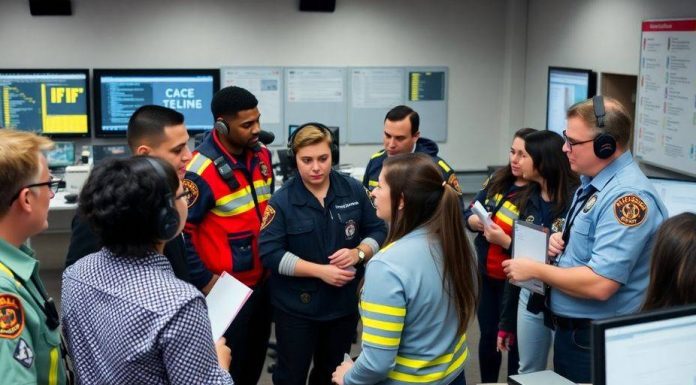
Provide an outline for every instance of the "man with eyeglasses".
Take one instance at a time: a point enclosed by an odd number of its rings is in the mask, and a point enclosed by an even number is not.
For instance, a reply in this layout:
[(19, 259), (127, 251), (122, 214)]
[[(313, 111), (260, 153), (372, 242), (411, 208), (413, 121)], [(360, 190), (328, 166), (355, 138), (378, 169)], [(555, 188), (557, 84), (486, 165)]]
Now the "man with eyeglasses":
[[(181, 179), (185, 176), (186, 165), (192, 156), (187, 144), (189, 137), (182, 114), (172, 109), (156, 105), (144, 105), (134, 112), (129, 121), (127, 131), (127, 140), (132, 153), (136, 155), (146, 155), (158, 157), (172, 165)], [(73, 219), (71, 240), (66, 258), (66, 268), (81, 258), (97, 251), (101, 248), (98, 238), (90, 228), (77, 214)], [(170, 263), (177, 278), (186, 281), (190, 281), (189, 269), (186, 260), (186, 251), (183, 236), (179, 236), (166, 243), (164, 253)]]
[(49, 175), (46, 158), (41, 151), (51, 149), (54, 145), (50, 140), (32, 133), (3, 129), (0, 133), (0, 371), (3, 377), (2, 382), (9, 384), (67, 384), (67, 374), (61, 340), (58, 315), (53, 300), (49, 298), (39, 276), (38, 264), (33, 251), (23, 244), (30, 238), (48, 228), (47, 222), (49, 203), (57, 191), (59, 182)]
[(553, 264), (543, 264), (524, 259), (515, 259), (502, 262), (508, 278), (515, 281), (523, 281), (534, 278), (542, 280), (551, 287), (547, 300), (550, 307), (550, 319), (555, 327), (554, 356), (554, 370), (574, 382), (583, 383), (591, 382), (591, 357), (590, 324), (592, 320), (634, 313), (640, 310), (649, 280), (649, 252), (654, 235), (661, 222), (667, 217), (667, 211), (653, 187), (634, 161), (628, 148), (632, 126), (629, 114), (619, 102), (609, 97), (598, 96), (571, 106), (567, 113), (567, 128), (564, 132), (565, 144), (563, 149), (568, 157), (572, 170), (580, 174), (581, 182), (566, 219), (563, 232), (553, 233), (549, 241), (548, 256), (555, 259)]

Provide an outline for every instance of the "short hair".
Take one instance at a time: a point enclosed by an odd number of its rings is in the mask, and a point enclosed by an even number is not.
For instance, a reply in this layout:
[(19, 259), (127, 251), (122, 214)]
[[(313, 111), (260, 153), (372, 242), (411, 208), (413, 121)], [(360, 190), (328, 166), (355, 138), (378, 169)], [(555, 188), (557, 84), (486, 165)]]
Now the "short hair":
[(2, 129), (0, 132), (0, 217), (3, 217), (9, 210), (12, 199), (23, 186), (33, 182), (40, 174), (40, 165), (39, 158), (40, 151), (52, 149), (54, 145), (50, 139), (38, 135), (34, 133), (18, 131), (11, 129)]
[(696, 254), (696, 213), (685, 212), (670, 218), (662, 223), (656, 234), (651, 260), (650, 280), (643, 310), (649, 310), (696, 303)]
[(230, 86), (217, 91), (214, 95), (211, 104), (211, 111), (214, 119), (217, 119), (222, 116), (225, 115), (235, 116), (239, 111), (248, 110), (257, 107), (258, 101), (252, 93), (243, 88), (235, 86)]
[(331, 134), (327, 129), (323, 129), (313, 124), (309, 124), (302, 127), (293, 137), (291, 147), (294, 154), (296, 154), (301, 149), (308, 146), (323, 142), (327, 142), (330, 148), (333, 141)]
[(567, 113), (567, 118), (578, 117), (588, 125), (594, 128), (595, 134), (600, 134), (605, 133), (611, 135), (622, 149), (627, 149), (631, 137), (632, 127), (632, 123), (630, 115), (624, 106), (617, 100), (611, 97), (603, 96), (605, 113), (603, 129), (597, 126), (597, 119), (594, 113), (593, 99), (588, 99), (577, 103), (570, 107)]
[[(140, 257), (153, 250), (158, 240), (158, 215), (168, 203), (163, 192), (162, 182), (175, 196), (180, 182), (174, 168), (168, 163), (158, 158), (143, 156), (126, 158), (111, 159), (93, 169), (80, 194), (78, 211), (101, 240), (102, 245), (110, 249), (115, 254), (132, 257)], [(152, 160), (159, 163), (165, 172), (166, 180), (162, 181), (162, 177), (150, 162)]]
[(400, 105), (393, 108), (386, 114), (385, 118), (385, 122), (388, 120), (394, 122), (401, 121), (408, 117), (410, 119), (411, 129), (411, 134), (414, 135), (419, 132), (419, 123), (420, 121), (418, 113), (411, 108), (404, 105)]
[(164, 130), (166, 127), (184, 124), (184, 115), (170, 108), (156, 105), (143, 105), (134, 112), (129, 120), (127, 130), (127, 142), (133, 154), (140, 145), (158, 141), (164, 134)]

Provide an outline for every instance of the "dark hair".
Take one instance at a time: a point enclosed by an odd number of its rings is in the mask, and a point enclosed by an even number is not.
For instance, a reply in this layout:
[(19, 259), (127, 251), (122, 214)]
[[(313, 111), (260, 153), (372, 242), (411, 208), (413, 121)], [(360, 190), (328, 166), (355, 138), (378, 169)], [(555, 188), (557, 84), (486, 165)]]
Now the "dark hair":
[[(552, 131), (545, 130), (531, 133), (524, 138), (525, 142), (525, 149), (533, 161), (534, 168), (546, 182), (546, 187), (549, 193), (549, 197), (553, 203), (553, 211), (554, 217), (562, 214), (568, 205), (573, 192), (579, 183), (577, 175), (571, 170), (568, 158), (562, 149), (565, 142), (563, 138), (558, 134)], [(524, 209), (520, 207), (520, 213)], [(524, 205), (525, 201), (520, 204)]]
[[(157, 241), (157, 220), (159, 212), (167, 203), (163, 194), (162, 183), (166, 183), (172, 194), (176, 194), (180, 182), (174, 168), (168, 163), (160, 159), (143, 156), (121, 159), (112, 159), (93, 169), (80, 194), (78, 210), (80, 214), (90, 225), (100, 239), (103, 245), (116, 254), (132, 257), (140, 257), (153, 250)], [(157, 161), (166, 172), (166, 181), (162, 181), (161, 177), (147, 158)]]
[[(515, 182), (517, 178), (513, 175), (510, 163), (509, 163), (503, 168), (495, 172), (490, 178), (486, 186), (487, 190), (487, 197), (493, 197), (498, 194), (504, 195), (508, 192), (510, 188)], [(513, 140), (516, 138), (525, 139), (527, 135), (537, 131), (535, 128), (521, 128), (514, 133)], [(510, 199), (516, 204), (529, 195), (530, 194), (525, 194), (524, 189), (516, 194)]]
[(664, 221), (657, 232), (653, 249), (649, 284), (643, 310), (649, 310), (696, 303), (696, 213), (682, 213)]
[(217, 91), (214, 95), (211, 104), (211, 110), (214, 120), (226, 115), (234, 116), (240, 111), (246, 110), (254, 108), (258, 105), (258, 101), (254, 95), (247, 90), (243, 88), (235, 86), (230, 86)]
[(390, 121), (395, 122), (401, 121), (408, 117), (410, 120), (411, 130), (411, 134), (414, 135), (419, 131), (419, 121), (420, 121), (418, 113), (411, 108), (404, 105), (400, 105), (393, 108), (386, 114), (385, 119)]
[(165, 128), (170, 126), (179, 125), (184, 123), (184, 115), (172, 109), (166, 107), (155, 105), (143, 105), (132, 114), (129, 120), (126, 134), (128, 145), (134, 154), (137, 147), (146, 142), (150, 142), (155, 143), (163, 136)]
[[(464, 333), (476, 307), (478, 283), (473, 255), (464, 228), (461, 212), (459, 195), (453, 186), (444, 184), (442, 175), (430, 156), (420, 153), (408, 153), (386, 158), (382, 170), (383, 176), (390, 190), (391, 206), (392, 215), (386, 244), (396, 241), (420, 226), (425, 226), (430, 237), (437, 240), (442, 249), (443, 261), (443, 288), (454, 304), (459, 319), (457, 334)], [(402, 211), (398, 209), (402, 197), (404, 203)]]
[(597, 120), (594, 112), (593, 99), (588, 99), (577, 103), (571, 106), (567, 112), (567, 118), (578, 117), (595, 130), (596, 134), (606, 133), (612, 136), (621, 148), (626, 149), (629, 144), (633, 127), (630, 115), (624, 106), (617, 100), (607, 96), (603, 96), (605, 109), (604, 128), (597, 127)]

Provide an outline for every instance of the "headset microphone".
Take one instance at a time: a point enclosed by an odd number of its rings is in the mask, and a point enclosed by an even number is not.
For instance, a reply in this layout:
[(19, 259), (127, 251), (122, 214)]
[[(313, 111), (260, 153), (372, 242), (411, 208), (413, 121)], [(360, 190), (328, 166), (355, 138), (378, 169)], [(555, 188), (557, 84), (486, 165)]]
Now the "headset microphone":
[(258, 137), (260, 142), (264, 144), (264, 145), (268, 145), (272, 143), (275, 139), (275, 135), (272, 132), (261, 130)]

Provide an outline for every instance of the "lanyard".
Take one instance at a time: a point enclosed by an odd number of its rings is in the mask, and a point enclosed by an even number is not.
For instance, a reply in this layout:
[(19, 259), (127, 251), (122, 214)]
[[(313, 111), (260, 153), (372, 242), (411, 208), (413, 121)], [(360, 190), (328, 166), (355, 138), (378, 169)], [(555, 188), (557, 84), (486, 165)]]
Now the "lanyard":
[[(563, 231), (562, 238), (566, 246), (568, 242), (570, 235), (570, 230), (575, 220), (586, 203), (592, 194), (598, 190), (593, 185), (589, 185), (585, 194), (578, 198), (572, 206), (569, 212), (570, 220), (565, 227)], [(582, 193), (582, 190), (579, 190), (578, 194)]]

